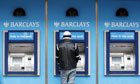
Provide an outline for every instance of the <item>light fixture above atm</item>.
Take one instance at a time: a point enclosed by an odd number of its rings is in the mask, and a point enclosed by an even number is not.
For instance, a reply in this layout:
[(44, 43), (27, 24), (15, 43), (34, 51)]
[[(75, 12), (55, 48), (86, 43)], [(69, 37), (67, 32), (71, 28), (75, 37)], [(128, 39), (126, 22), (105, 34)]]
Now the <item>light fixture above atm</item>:
[(24, 9), (22, 8), (16, 8), (13, 13), (13, 16), (26, 16), (26, 13)]
[(127, 17), (128, 16), (128, 12), (127, 9), (123, 8), (119, 8), (116, 12), (116, 16), (121, 17)]
[(77, 9), (73, 8), (69, 8), (66, 12), (66, 16), (78, 16), (79, 15)]

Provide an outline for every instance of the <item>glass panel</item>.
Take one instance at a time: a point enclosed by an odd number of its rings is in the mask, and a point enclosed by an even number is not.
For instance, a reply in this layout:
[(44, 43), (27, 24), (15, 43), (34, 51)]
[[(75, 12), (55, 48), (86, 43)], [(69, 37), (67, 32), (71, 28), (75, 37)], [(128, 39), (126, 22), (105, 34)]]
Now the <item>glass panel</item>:
[(11, 53), (34, 53), (34, 43), (9, 43), (8, 46), (8, 52)]
[(82, 59), (78, 61), (77, 66), (77, 71), (85, 71), (85, 43), (77, 43), (79, 48), (79, 55), (81, 58)]

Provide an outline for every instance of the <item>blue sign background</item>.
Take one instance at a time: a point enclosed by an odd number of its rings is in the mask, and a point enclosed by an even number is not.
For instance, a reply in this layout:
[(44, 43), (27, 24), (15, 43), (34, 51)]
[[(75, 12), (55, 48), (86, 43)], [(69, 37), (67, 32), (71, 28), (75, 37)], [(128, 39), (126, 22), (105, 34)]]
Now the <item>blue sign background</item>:
[(9, 32), (9, 40), (34, 40), (34, 33), (32, 32)]
[[(84, 32), (71, 32), (71, 40), (84, 40), (85, 36), (84, 38)], [(63, 40), (63, 33), (65, 32), (61, 32), (58, 34), (60, 34), (59, 38), (61, 39), (59, 40)]]
[[(81, 77), (76, 77), (75, 84), (96, 84), (96, 36), (95, 19), (95, 0), (58, 0), (48, 0), (48, 73), (48, 84), (61, 84), (61, 80), (59, 76), (54, 76), (53, 73), (54, 69), (53, 65), (54, 55), (54, 31), (65, 30), (81, 30), (90, 31), (90, 50), (91, 48), (90, 57), (91, 55), (90, 62), (90, 70), (91, 72), (89, 77), (85, 76)], [(90, 26), (88, 27), (65, 27), (57, 26), (59, 27), (54, 26), (55, 21), (56, 22), (60, 22), (58, 23), (65, 22), (89, 22), (90, 24)], [(70, 8), (76, 8), (78, 10), (79, 16), (75, 17), (67, 17), (66, 15), (66, 11)]]
[(134, 40), (135, 38), (135, 33), (133, 32), (110, 32), (110, 40)]
[[(22, 1), (18, 0), (0, 0), (0, 12), (1, 10), (0, 17), (0, 49), (0, 84), (46, 84), (45, 81), (47, 80), (45, 74), (46, 74), (45, 57), (46, 56), (45, 51), (46, 51), (45, 46), (46, 45), (45, 40), (45, 8), (45, 0), (26, 0)], [(3, 47), (2, 49), (3, 43), (3, 31), (5, 30), (36, 30), (40, 30), (40, 61), (40, 76), (35, 77), (33, 76), (26, 76), (28, 77), (22, 76), (16, 76), (15, 78), (14, 76), (10, 77), (1, 75), (3, 74)], [(36, 27), (27, 27), (29, 28), (23, 27), (17, 27), (11, 28), (10, 25), (7, 27), (4, 26), (4, 22), (16, 22), (29, 22), (27, 23), (34, 22), (38, 22), (40, 23), (38, 28)], [(25, 10), (26, 14), (26, 16), (22, 17), (17, 17), (13, 16), (13, 13), (16, 8), (23, 8)]]
[[(140, 30), (140, 27), (137, 28), (133, 27), (113, 27), (112, 29), (111, 25), (111, 22), (140, 22), (139, 17), (140, 19), (140, 3), (139, 1), (135, 1), (131, 0), (133, 1), (124, 0), (118, 1), (120, 0), (99, 0), (98, 3), (99, 3), (98, 7), (99, 5), (98, 18), (99, 16), (98, 21), (98, 40), (99, 38), (98, 43), (98, 58), (99, 72), (98, 70), (99, 76), (99, 84), (139, 84), (140, 78), (140, 76), (118, 76), (120, 75), (116, 76), (105, 76), (104, 74), (105, 70), (104, 63), (105, 62), (104, 57), (104, 40), (105, 42), (104, 37), (104, 31), (115, 30)], [(116, 15), (116, 11), (120, 8), (124, 8), (128, 10), (128, 16), (126, 17), (117, 17)], [(110, 22), (109, 27), (106, 27), (104, 23), (106, 22)]]

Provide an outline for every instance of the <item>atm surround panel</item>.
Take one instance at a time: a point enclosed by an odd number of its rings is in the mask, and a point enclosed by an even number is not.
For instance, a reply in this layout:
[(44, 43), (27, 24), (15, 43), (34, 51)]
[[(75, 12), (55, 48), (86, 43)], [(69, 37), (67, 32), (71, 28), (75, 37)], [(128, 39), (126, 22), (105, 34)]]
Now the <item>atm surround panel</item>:
[[(40, 74), (40, 45), (39, 47), (40, 41), (40, 33), (39, 31), (27, 30), (19, 30), (21, 31), (15, 30), (17, 31), (13, 30), (9, 30), (11, 31), (4, 31), (3, 34), (4, 38), (3, 43), (4, 43), (3, 47), (4, 51), (3, 56), (3, 75), (6, 76), (39, 76)], [(26, 37), (26, 34), (32, 35), (31, 34), (34, 36), (30, 39), (22, 38), (22, 34), (23, 35), (24, 38), (24, 33)], [(12, 34), (13, 33), (17, 34), (16, 38), (14, 37), (16, 39), (13, 39)], [(27, 36), (28, 38), (28, 35)]]
[[(119, 30), (115, 31), (111, 30), (112, 31), (105, 31), (105, 45), (104, 43), (105, 47), (105, 75), (138, 75), (139, 73), (139, 64), (138, 59), (139, 61), (138, 54), (138, 32), (132, 31), (124, 31), (126, 30), (122, 31), (123, 30), (117, 31)], [(110, 32), (133, 32), (134, 34), (134, 39), (132, 40), (133, 39), (129, 39), (121, 40), (123, 39), (115, 40), (117, 39), (112, 40), (110, 36)]]
[[(90, 48), (90, 44), (89, 40), (90, 32), (88, 31), (84, 32), (86, 31), (80, 30), (75, 30), (77, 31), (73, 30), (68, 30), (71, 32), (81, 32), (85, 34), (84, 37), (84, 38), (88, 38), (86, 40), (82, 39), (84, 40), (75, 40), (77, 41), (71, 40), (72, 41), (78, 45), (80, 54), (79, 54), (81, 58), (82, 59), (78, 61), (77, 66), (77, 70), (76, 68), (77, 72), (77, 76), (89, 76), (90, 74), (90, 63), (89, 65), (90, 61), (90, 52), (89, 54), (90, 50), (89, 52)], [(57, 76), (60, 74), (59, 69), (59, 68), (60, 67), (56, 66), (55, 65), (58, 65), (56, 58), (55, 60), (56, 55), (55, 57), (56, 53), (56, 49), (55, 51), (56, 47), (56, 43), (57, 45), (59, 41), (62, 41), (60, 39), (62, 38), (58, 36), (61, 36), (59, 35), (60, 33), (58, 32), (63, 32), (67, 30), (61, 30), (59, 31), (55, 31), (54, 34), (54, 71), (54, 75)], [(88, 60), (88, 62), (85, 61)], [(86, 55), (88, 56), (85, 56)]]

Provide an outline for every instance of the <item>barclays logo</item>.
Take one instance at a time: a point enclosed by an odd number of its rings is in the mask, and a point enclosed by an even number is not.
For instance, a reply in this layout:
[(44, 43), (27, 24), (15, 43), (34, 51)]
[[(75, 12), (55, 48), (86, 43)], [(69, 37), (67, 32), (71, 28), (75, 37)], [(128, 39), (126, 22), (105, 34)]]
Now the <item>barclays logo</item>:
[(59, 27), (60, 23), (58, 22), (54, 22), (54, 26), (57, 27)]
[(9, 22), (5, 22), (3, 23), (4, 27), (7, 27), (5, 28), (9, 27)]
[(108, 28), (110, 25), (110, 23), (109, 22), (105, 22), (104, 25), (104, 26)]

